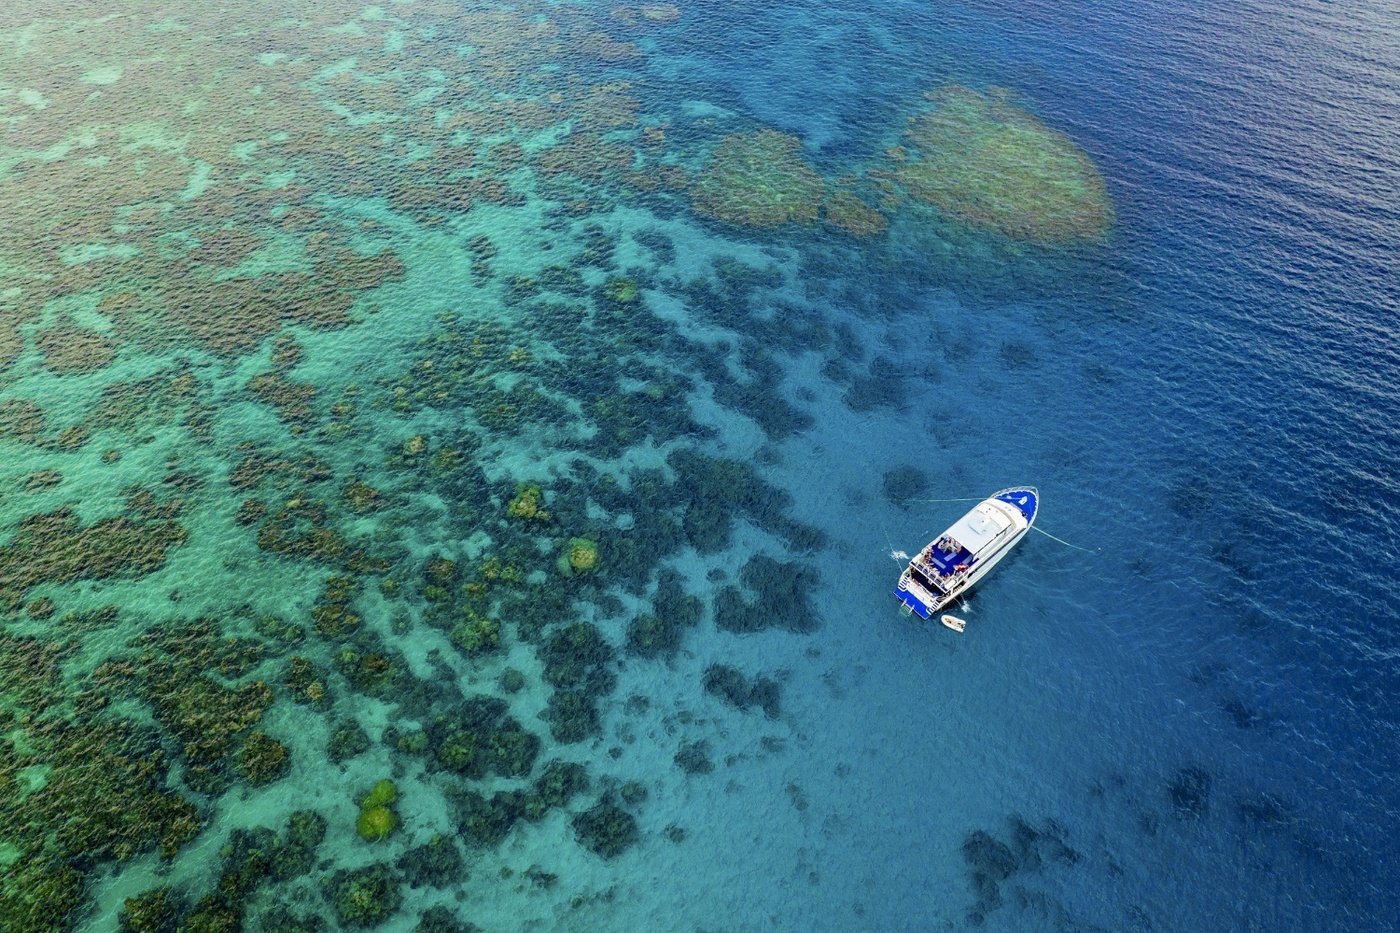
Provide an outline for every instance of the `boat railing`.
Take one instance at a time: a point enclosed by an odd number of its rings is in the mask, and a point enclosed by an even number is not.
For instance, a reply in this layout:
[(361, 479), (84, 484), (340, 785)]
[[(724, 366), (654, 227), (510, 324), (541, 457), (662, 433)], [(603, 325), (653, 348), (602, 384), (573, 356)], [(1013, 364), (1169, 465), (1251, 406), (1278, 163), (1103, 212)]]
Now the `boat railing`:
[(960, 583), (971, 572), (971, 566), (959, 571), (944, 573), (929, 562), (917, 557), (912, 564), (932, 580), (936, 581), (940, 585), (950, 588)]

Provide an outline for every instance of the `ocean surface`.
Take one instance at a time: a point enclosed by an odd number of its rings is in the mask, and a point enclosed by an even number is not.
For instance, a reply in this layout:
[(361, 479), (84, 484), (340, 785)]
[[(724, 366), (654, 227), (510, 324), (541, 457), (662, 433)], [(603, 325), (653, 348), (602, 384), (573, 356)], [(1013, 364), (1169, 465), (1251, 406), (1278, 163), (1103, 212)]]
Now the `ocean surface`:
[[(428, 0), (36, 2), (0, 9), (0, 930), (111, 931), (1400, 930), (1400, 341), (1400, 12), (1374, 2), (673, 3)], [(983, 496), (1014, 483), (1039, 487), (1038, 527), (964, 604), (965, 634), (909, 620), (889, 595), (901, 562)]]

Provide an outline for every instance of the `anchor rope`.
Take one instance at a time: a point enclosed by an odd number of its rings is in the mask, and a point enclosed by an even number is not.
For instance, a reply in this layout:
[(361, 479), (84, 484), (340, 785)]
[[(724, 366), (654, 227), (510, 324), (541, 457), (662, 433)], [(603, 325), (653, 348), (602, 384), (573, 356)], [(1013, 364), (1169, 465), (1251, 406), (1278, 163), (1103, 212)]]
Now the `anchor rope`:
[(1033, 525), (1031, 529), (1055, 541), (1071, 548), (1089, 553), (1100, 553), (1098, 548), (1092, 549), (1086, 548), (1073, 544), (1058, 537)]
[(937, 503), (958, 502), (973, 502), (982, 501), (985, 497), (961, 497), (957, 498), (931, 499), (909, 499), (899, 500), (903, 502)]

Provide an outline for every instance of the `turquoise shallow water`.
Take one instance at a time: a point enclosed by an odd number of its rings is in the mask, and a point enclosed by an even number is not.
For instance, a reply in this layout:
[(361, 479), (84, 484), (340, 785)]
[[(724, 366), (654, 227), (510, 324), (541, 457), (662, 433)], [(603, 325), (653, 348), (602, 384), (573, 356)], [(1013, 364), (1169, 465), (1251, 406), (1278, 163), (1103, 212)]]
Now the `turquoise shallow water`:
[[(8, 930), (479, 930), (1394, 929), (1396, 501), (1396, 209), (1394, 13), (1380, 6), (1056, 6), (529, 4), (420, 3), (133, 5), (97, 18), (58, 1), (0, 13), (0, 201), (10, 219), (0, 237), (0, 926)], [(1043, 527), (1072, 546), (1034, 535), (965, 604), (966, 635), (910, 624), (889, 597), (897, 562), (961, 514), (964, 498), (1023, 481), (1040, 487)]]

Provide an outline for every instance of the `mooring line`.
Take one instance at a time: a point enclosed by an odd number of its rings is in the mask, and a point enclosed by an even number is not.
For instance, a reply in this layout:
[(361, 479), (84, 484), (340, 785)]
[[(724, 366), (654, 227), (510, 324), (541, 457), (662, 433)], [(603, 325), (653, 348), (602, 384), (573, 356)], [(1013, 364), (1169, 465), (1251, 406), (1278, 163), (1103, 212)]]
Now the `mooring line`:
[(962, 497), (958, 498), (928, 499), (918, 498), (920, 499), (905, 499), (899, 501), (903, 502), (920, 502), (931, 503), (962, 502), (981, 501), (987, 497)]
[(1032, 525), (1030, 529), (1050, 538), (1055, 541), (1071, 548), (1089, 553), (1099, 553), (1099, 549), (1090, 549), (1079, 546), (1066, 541), (1044, 530)]

